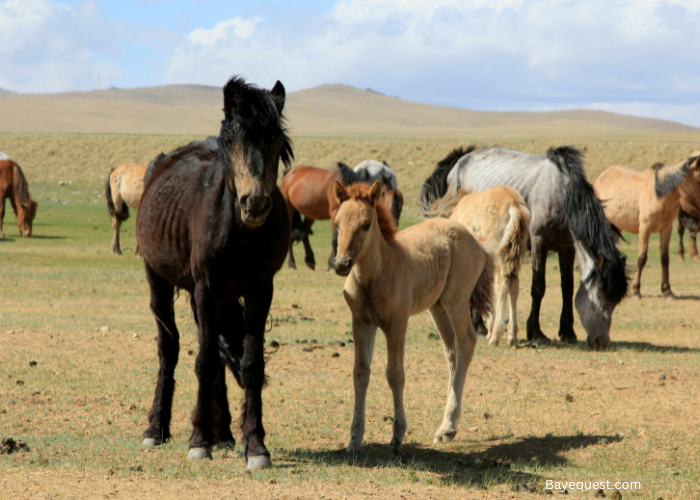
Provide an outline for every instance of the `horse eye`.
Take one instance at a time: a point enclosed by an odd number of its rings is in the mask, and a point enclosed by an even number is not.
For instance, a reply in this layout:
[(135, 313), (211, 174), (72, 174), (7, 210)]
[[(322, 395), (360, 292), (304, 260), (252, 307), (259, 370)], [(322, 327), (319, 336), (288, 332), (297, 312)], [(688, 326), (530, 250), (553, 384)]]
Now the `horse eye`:
[(370, 229), (371, 225), (371, 223), (367, 223), (361, 228), (365, 231), (368, 231)]

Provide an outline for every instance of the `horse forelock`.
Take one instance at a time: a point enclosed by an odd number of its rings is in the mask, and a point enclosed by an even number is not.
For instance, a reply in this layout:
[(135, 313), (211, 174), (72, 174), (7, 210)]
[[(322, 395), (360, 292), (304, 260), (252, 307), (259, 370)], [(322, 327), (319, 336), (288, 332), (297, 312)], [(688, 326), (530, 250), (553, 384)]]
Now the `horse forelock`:
[[(375, 206), (379, 226), (382, 236), (388, 241), (393, 241), (398, 230), (390, 209), (385, 203), (380, 201)], [(347, 187), (346, 191), (352, 200), (363, 201), (371, 205), (372, 198), (371, 186), (365, 183), (356, 183)]]

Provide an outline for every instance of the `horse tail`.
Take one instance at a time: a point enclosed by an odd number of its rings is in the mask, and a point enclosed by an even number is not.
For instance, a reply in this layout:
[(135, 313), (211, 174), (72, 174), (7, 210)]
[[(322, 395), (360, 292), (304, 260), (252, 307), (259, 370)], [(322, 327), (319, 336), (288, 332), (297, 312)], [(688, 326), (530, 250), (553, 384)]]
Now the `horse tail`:
[(596, 286), (612, 304), (617, 304), (627, 295), (629, 287), (629, 278), (626, 266), (626, 259), (616, 247), (614, 235), (606, 218), (601, 202), (597, 197), (593, 187), (588, 181), (583, 168), (583, 156), (579, 150), (571, 146), (563, 146), (548, 150), (547, 156), (569, 179), (564, 196), (563, 205), (565, 221), (575, 238), (583, 242), (597, 259), (596, 267), (589, 279), (592, 285)]
[[(435, 203), (447, 193), (448, 187), (447, 179), (448, 175), (459, 159), (476, 149), (476, 145), (471, 145), (466, 148), (462, 147), (453, 149), (448, 155), (439, 162), (429, 178), (425, 180), (422, 187), (419, 200), (421, 213), (424, 218), (429, 218)], [(459, 187), (457, 180), (457, 187)]]
[(484, 266), (478, 279), (470, 299), (470, 305), (480, 316), (486, 316), (492, 312), (493, 304), (492, 300), (493, 296), (493, 288), (496, 264), (495, 251), (487, 246), (484, 241), (479, 241), (481, 247), (484, 255)]
[(505, 230), (499, 246), (500, 250), (500, 259), (504, 266), (507, 276), (517, 275), (521, 266), (522, 256), (526, 249), (526, 245), (529, 232), (530, 213), (524, 203), (509, 206), (509, 214), (510, 218)]
[(122, 202), (122, 209), (118, 212), (115, 206), (112, 194), (111, 183), (111, 177), (113, 173), (117, 167), (113, 167), (110, 171), (107, 177), (105, 185), (105, 195), (107, 206), (109, 216), (123, 222), (129, 218), (129, 208), (126, 202)]

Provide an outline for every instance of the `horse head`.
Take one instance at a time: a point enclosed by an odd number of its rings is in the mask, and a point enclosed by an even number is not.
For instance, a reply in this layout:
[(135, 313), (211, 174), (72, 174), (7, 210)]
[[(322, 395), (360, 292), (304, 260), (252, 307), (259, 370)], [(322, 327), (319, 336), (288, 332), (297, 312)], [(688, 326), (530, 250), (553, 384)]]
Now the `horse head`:
[(17, 222), (20, 232), (23, 237), (30, 237), (32, 234), (32, 226), (36, 213), (37, 203), (30, 198), (28, 200), (21, 202), (17, 212)]
[(226, 169), (226, 180), (228, 188), (236, 197), (240, 207), (242, 223), (251, 228), (260, 227), (265, 221), (272, 207), (271, 193), (277, 183), (280, 159), (288, 168), (293, 158), (291, 142), (287, 135), (282, 112), (285, 101), (285, 88), (278, 80), (272, 90), (268, 91), (246, 83), (242, 77), (232, 77), (224, 87), (224, 110), (225, 118), (222, 122), (221, 130), (218, 140), (219, 159)]

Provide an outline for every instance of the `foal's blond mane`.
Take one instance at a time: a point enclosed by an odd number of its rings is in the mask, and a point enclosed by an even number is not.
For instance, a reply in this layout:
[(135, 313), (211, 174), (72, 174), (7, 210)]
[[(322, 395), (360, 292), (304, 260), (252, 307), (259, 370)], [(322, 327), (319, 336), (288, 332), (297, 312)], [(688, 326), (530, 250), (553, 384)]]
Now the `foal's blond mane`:
[[(384, 238), (388, 241), (394, 241), (397, 232), (397, 228), (389, 207), (385, 203), (380, 201), (375, 205), (379, 227)], [(348, 186), (346, 189), (350, 199), (365, 201), (371, 205), (372, 202), (371, 187), (368, 183), (358, 183)]]

